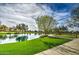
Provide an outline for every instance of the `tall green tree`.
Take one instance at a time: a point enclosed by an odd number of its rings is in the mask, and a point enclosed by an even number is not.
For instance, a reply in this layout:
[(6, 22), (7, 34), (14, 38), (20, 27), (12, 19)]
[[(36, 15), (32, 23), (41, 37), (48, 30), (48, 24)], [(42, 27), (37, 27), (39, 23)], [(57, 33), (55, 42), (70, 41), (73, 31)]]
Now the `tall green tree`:
[(43, 31), (46, 35), (47, 34), (51, 31), (52, 31), (52, 30), (54, 27), (56, 22), (55, 21), (53, 18), (53, 17), (45, 15), (46, 16), (41, 16), (36, 19), (36, 22), (38, 26), (39, 31)]
[(19, 24), (16, 26), (16, 30), (18, 30), (22, 32), (24, 32), (28, 31), (28, 26), (24, 24)]

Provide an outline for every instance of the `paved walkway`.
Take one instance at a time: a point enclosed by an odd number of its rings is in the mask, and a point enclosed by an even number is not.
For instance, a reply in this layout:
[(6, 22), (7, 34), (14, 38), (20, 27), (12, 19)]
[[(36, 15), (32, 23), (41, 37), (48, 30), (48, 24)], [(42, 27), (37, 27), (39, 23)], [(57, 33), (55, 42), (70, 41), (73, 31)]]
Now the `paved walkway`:
[(79, 55), (79, 39), (74, 39), (73, 41), (66, 43), (62, 45), (58, 46), (54, 48), (49, 49), (45, 51), (41, 52), (37, 54), (34, 55)]

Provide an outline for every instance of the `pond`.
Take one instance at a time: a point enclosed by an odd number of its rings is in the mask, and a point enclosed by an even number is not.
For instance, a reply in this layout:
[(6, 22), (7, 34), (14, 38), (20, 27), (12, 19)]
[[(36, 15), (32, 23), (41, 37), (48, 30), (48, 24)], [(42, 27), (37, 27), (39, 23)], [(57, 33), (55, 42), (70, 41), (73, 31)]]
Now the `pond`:
[[(6, 34), (8, 35), (0, 36), (0, 44), (10, 43), (23, 41), (27, 40), (31, 40), (37, 38), (41, 37), (40, 36), (39, 34)], [(20, 40), (20, 38), (21, 38), (21, 39)]]

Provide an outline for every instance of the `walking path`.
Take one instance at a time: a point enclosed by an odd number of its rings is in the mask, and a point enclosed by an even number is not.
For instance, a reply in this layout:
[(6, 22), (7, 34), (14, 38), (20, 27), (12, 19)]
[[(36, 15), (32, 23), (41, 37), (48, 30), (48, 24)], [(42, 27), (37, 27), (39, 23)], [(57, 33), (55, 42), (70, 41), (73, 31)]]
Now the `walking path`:
[(35, 54), (36, 55), (79, 55), (79, 39), (75, 39), (72, 41), (59, 46), (52, 48), (42, 52)]

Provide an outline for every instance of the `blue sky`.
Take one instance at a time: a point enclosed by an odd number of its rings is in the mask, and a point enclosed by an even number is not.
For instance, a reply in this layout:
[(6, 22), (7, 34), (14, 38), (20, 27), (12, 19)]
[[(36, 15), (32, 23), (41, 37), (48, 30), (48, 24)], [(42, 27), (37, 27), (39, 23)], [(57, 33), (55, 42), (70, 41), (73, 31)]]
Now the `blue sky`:
[(49, 4), (45, 4), (53, 11), (54, 15), (54, 18), (57, 20), (59, 20), (59, 24), (60, 26), (63, 25), (65, 25), (63, 24), (67, 21), (66, 20), (70, 19), (70, 13), (72, 10), (73, 9), (77, 7), (78, 7), (79, 4), (71, 3), (52, 3), (54, 4), (50, 3)]
[(53, 10), (59, 12), (68, 12), (74, 7), (78, 5), (79, 4), (69, 3), (56, 3), (52, 4), (52, 3), (47, 5)]
[(60, 25), (63, 25), (66, 19), (70, 17), (70, 13), (72, 9), (77, 7), (79, 4), (73, 4), (69, 3), (71, 4), (65, 3), (61, 4), (63, 3), (53, 3), (45, 4), (47, 3), (43, 4), (33, 4), (35, 3), (31, 4), (26, 4), (28, 3), (24, 4), (26, 3), (22, 4), (18, 3), (13, 4), (9, 3), (11, 4), (7, 3), (3, 3), (5, 4), (0, 4), (0, 20), (2, 23), (3, 24), (4, 24), (11, 27), (12, 26), (14, 26), (21, 23), (26, 23), (24, 24), (28, 25), (30, 30), (34, 30), (37, 29), (37, 24), (36, 26), (35, 18), (36, 18), (41, 15), (45, 15), (54, 16), (54, 19), (59, 20)]

